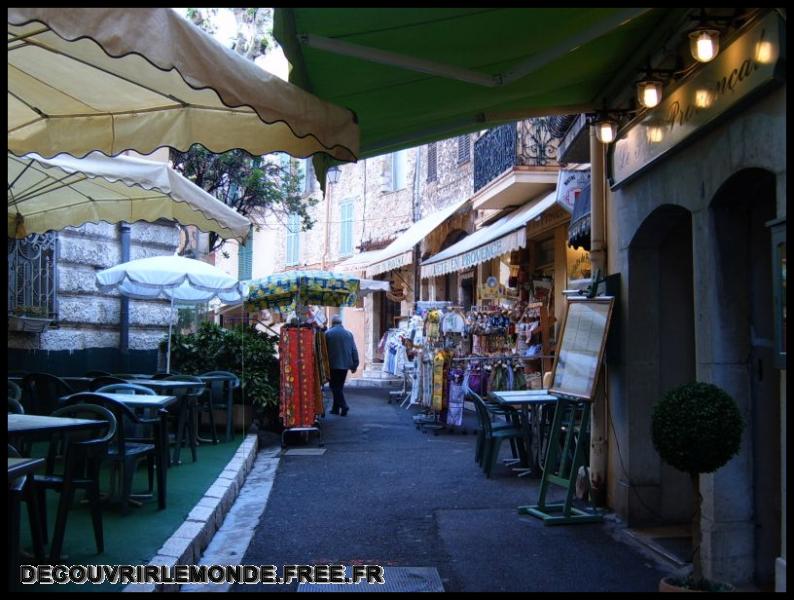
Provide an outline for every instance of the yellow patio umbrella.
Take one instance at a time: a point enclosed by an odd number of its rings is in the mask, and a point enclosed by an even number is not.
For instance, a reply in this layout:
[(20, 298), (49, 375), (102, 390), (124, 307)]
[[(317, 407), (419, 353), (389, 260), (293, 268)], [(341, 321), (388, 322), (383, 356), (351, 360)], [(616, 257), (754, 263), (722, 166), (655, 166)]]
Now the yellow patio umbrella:
[(165, 145), (184, 151), (196, 142), (217, 153), (239, 148), (257, 156), (280, 150), (300, 158), (323, 152), (339, 161), (354, 161), (358, 155), (359, 133), (355, 116), (350, 110), (330, 104), (273, 75), (226, 47), (169, 8), (50, 8), (8, 8), (8, 150), (18, 156), (33, 152), (49, 158), (64, 152), (80, 158), (95, 150), (111, 156), (130, 149), (146, 155)]
[(153, 222), (159, 219), (170, 219), (185, 225), (193, 225), (206, 232), (215, 232), (222, 238), (244, 240), (251, 224), (249, 220), (172, 169), (167, 164), (128, 156), (108, 157), (96, 152), (84, 158), (65, 156), (48, 159), (32, 154), (21, 157), (8, 153), (8, 237), (22, 238), (27, 235), (100, 221), (112, 223), (144, 221)]

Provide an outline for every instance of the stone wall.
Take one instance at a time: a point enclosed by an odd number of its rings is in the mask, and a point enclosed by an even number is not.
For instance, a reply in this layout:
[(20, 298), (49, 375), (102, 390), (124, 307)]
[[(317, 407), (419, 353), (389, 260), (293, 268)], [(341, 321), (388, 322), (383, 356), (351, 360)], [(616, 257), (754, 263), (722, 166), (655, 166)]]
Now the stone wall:
[[(72, 352), (98, 348), (119, 348), (120, 297), (118, 293), (102, 293), (97, 289), (95, 275), (99, 271), (121, 263), (121, 246), (118, 226), (102, 222), (86, 224), (77, 228), (66, 228), (58, 233), (57, 292), (58, 302), (57, 325), (40, 334), (9, 332), (8, 350), (68, 351)], [(170, 307), (167, 301), (149, 301), (129, 300), (130, 327), (129, 332), (129, 350), (155, 350), (167, 332)], [(179, 241), (178, 229), (171, 223), (155, 224), (140, 222), (130, 226), (130, 260), (152, 256), (173, 254)]]

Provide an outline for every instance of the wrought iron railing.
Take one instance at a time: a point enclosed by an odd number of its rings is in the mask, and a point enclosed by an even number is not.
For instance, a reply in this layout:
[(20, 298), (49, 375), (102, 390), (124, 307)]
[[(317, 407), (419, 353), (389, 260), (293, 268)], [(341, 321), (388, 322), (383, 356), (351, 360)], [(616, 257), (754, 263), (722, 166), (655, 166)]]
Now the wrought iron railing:
[(33, 234), (19, 240), (8, 238), (8, 309), (9, 315), (50, 318), (54, 320), (57, 316), (57, 235), (54, 231), (43, 234)]
[(474, 192), (478, 191), (507, 171), (519, 166), (557, 166), (557, 148), (559, 144), (565, 117), (552, 116), (530, 119), (500, 126), (490, 130), (476, 141), (474, 147)]

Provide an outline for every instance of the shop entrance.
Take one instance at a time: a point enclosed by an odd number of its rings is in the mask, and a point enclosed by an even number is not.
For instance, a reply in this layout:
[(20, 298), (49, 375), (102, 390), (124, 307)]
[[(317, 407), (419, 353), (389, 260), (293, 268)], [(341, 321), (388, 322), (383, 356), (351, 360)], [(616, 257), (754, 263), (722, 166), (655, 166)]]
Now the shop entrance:
[(754, 579), (758, 586), (772, 591), (774, 584), (774, 565), (781, 548), (780, 415), (780, 375), (774, 365), (774, 315), (770, 233), (765, 223), (776, 217), (776, 183), (774, 174), (761, 169), (746, 169), (730, 177), (719, 189), (711, 204), (712, 230), (716, 237), (715, 255), (718, 262), (719, 281), (727, 285), (726, 300), (720, 307), (716, 343), (728, 353), (726, 361), (745, 366), (746, 379), (735, 384), (736, 389), (728, 390), (737, 400), (748, 418), (748, 432), (753, 446), (741, 453), (752, 452), (752, 486), (754, 525)]
[(632, 459), (625, 476), (628, 480), (628, 517), (630, 526), (682, 524), (684, 531), (690, 531), (693, 490), (689, 476), (662, 462), (649, 437), (652, 409), (666, 392), (673, 388), (695, 380), (696, 370), (695, 362), (694, 307), (691, 213), (680, 206), (662, 205), (652, 212), (638, 229), (629, 247), (629, 284), (626, 362), (629, 405), (628, 433)]

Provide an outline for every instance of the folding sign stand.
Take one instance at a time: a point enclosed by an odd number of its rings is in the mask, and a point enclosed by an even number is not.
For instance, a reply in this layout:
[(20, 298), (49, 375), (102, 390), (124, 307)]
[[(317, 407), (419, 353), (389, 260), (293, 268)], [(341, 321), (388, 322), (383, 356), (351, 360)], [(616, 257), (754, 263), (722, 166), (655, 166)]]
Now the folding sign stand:
[[(538, 503), (533, 505), (519, 507), (519, 513), (532, 515), (542, 519), (546, 525), (602, 522), (602, 514), (585, 511), (571, 506), (579, 468), (588, 464), (591, 406), (596, 393), (598, 376), (601, 368), (614, 299), (610, 297), (579, 296), (568, 299), (565, 321), (555, 357), (552, 380), (549, 393), (558, 399), (549, 438)], [(551, 484), (566, 488), (565, 502), (546, 503), (546, 495)]]
[[(529, 514), (543, 519), (545, 525), (602, 522), (602, 515), (586, 512), (572, 506), (577, 474), (581, 466), (586, 466), (589, 443), (589, 425), (591, 402), (587, 400), (559, 397), (552, 425), (537, 505), (520, 506), (518, 510), (520, 514)], [(564, 503), (546, 503), (546, 496), (551, 483), (567, 489)], [(577, 428), (577, 412), (581, 419)], [(556, 474), (551, 473), (556, 469)]]

